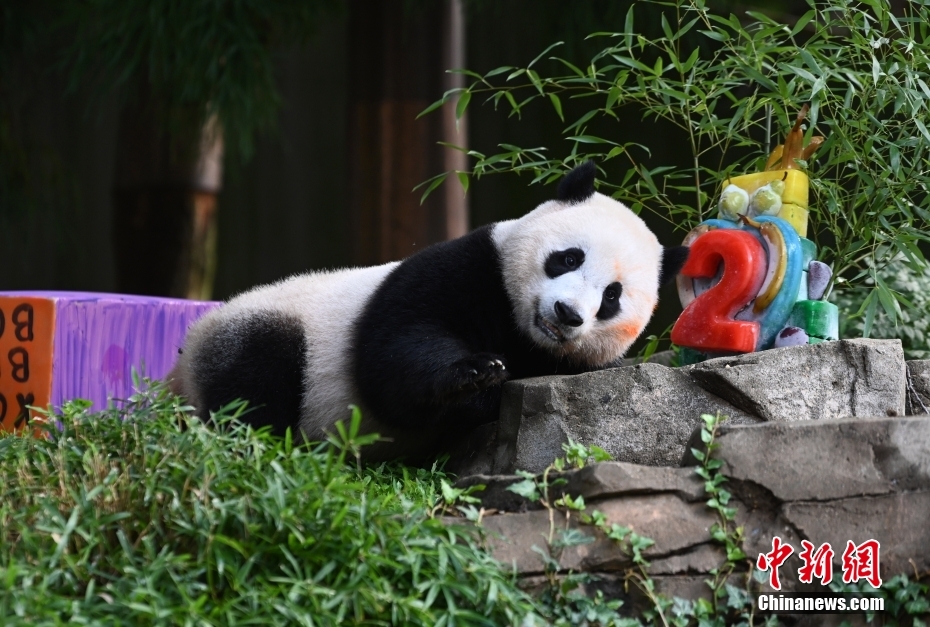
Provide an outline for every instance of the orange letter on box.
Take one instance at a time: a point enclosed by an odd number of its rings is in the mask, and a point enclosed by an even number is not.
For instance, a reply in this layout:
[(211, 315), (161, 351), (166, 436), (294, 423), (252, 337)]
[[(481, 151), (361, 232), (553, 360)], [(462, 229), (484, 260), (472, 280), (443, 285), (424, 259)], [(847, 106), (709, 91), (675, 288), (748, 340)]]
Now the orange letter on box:
[(19, 431), (28, 425), (20, 406), (24, 403), (43, 408), (49, 405), (51, 398), (55, 320), (55, 303), (52, 299), (31, 297), (0, 297), (0, 394), (7, 403), (0, 403), (0, 429), (7, 431)]

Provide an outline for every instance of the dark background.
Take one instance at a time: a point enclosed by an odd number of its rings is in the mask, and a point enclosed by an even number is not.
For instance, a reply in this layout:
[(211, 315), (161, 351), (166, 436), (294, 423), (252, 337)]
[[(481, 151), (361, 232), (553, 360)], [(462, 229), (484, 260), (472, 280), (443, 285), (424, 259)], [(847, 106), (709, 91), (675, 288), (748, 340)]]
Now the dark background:
[[(457, 183), (438, 189), (422, 207), (412, 185), (448, 168), (444, 151), (435, 145), (442, 112), (434, 112), (417, 121), (415, 114), (440, 97), (449, 80), (440, 54), (448, 31), (443, 12), (453, 0), (353, 0), (332, 3), (305, 44), (274, 49), (274, 80), (282, 100), (271, 130), (258, 135), (251, 156), (227, 149), (222, 187), (217, 199), (216, 273), (211, 296), (221, 300), (252, 286), (310, 270), (398, 259), (456, 230), (445, 223), (449, 195), (461, 194)], [(90, 72), (69, 90), (74, 75), (65, 56), (67, 31), (46, 36), (42, 27), (55, 17), (57, 2), (25, 17), (2, 0), (3, 54), (0, 81), (0, 195), (0, 290), (37, 289), (104, 291), (159, 291), (127, 288), (125, 275), (139, 275), (151, 256), (144, 240), (118, 255), (116, 175), (120, 159), (121, 116), (131, 111), (125, 88), (101, 89)], [(555, 52), (582, 67), (598, 47), (583, 37), (593, 31), (621, 31), (630, 1), (466, 0), (462, 4), (465, 67), (481, 73), (501, 65), (523, 66), (553, 41), (566, 42)], [(502, 141), (522, 146), (548, 146), (552, 157), (564, 157), (571, 145), (560, 138), (564, 125), (550, 107), (529, 108), (519, 120), (475, 99), (468, 110), (465, 140), (470, 148), (491, 154)], [(473, 181), (464, 204), (469, 228), (523, 214), (554, 194), (552, 187), (531, 184), (528, 176), (496, 175)], [(690, 153), (673, 129), (642, 121), (635, 110), (603, 132), (621, 142), (636, 141), (650, 146), (654, 164), (688, 162)], [(660, 333), (681, 311), (673, 288), (665, 288), (659, 313), (646, 333)], [(675, 245), (684, 235), (659, 219), (643, 213), (664, 244)], [(639, 31), (658, 30), (658, 13), (637, 13)], [(718, 10), (743, 13), (748, 6), (719, 2)], [(788, 18), (795, 3), (768, 3)], [(559, 70), (543, 61), (540, 72)], [(574, 119), (568, 104), (565, 120)]]

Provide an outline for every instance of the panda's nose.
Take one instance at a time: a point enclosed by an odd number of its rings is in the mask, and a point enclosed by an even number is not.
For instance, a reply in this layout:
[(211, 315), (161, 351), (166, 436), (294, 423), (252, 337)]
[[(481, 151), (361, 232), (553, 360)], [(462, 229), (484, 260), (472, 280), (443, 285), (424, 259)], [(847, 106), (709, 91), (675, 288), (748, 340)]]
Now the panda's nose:
[(554, 306), (555, 313), (559, 321), (564, 324), (573, 327), (577, 327), (583, 325), (583, 318), (575, 310), (559, 301), (557, 301)]

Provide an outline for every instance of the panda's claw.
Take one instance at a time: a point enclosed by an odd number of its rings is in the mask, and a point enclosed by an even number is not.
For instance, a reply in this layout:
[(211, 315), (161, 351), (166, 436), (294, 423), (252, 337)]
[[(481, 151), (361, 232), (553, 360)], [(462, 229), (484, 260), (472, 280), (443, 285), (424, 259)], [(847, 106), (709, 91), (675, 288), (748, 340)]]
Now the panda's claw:
[(453, 365), (452, 372), (452, 383), (451, 396), (458, 397), (470, 395), (503, 383), (509, 377), (503, 360), (493, 355), (476, 355), (461, 360)]

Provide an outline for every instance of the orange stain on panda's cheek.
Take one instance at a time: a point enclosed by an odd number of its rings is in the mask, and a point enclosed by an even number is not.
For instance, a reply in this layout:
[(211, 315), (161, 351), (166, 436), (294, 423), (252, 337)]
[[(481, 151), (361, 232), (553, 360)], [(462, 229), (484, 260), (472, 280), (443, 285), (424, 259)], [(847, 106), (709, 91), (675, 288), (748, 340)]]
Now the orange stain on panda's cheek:
[(612, 333), (618, 342), (624, 342), (631, 341), (637, 338), (642, 331), (645, 325), (638, 321), (634, 321), (621, 324), (615, 327), (612, 331)]
[(637, 263), (630, 264), (629, 261), (624, 265), (620, 260), (615, 260), (613, 265), (615, 276), (618, 277), (617, 280), (622, 282), (622, 278), (624, 275), (631, 276), (641, 275), (639, 274), (646, 272), (646, 268), (644, 265)]

